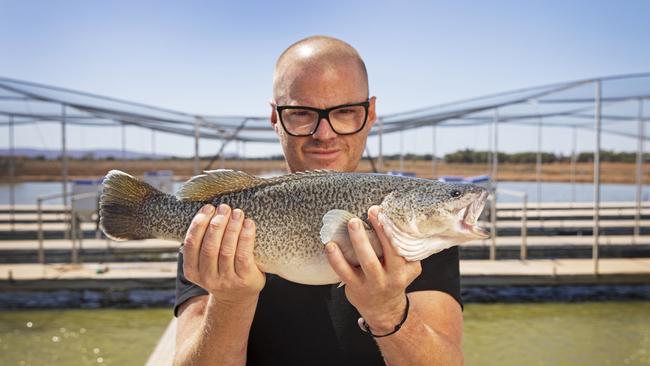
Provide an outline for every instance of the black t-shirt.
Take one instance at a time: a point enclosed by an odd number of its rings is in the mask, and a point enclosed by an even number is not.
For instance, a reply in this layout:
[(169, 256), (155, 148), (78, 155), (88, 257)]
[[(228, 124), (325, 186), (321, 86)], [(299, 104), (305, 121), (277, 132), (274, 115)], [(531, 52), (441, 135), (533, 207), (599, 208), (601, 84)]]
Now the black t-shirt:
[[(360, 316), (356, 309), (348, 302), (344, 292), (344, 287), (337, 288), (337, 285), (302, 285), (285, 280), (275, 275), (267, 274), (266, 284), (261, 292), (249, 336), (247, 365), (383, 365), (384, 363), (377, 345), (370, 335), (361, 331), (357, 324), (357, 320)], [(422, 273), (407, 287), (407, 292), (430, 290), (442, 291), (450, 295), (461, 304), (458, 247), (453, 247), (422, 260)], [(187, 280), (183, 273), (183, 255), (179, 253), (176, 287), (175, 316), (180, 305), (192, 297), (208, 294), (205, 290)]]

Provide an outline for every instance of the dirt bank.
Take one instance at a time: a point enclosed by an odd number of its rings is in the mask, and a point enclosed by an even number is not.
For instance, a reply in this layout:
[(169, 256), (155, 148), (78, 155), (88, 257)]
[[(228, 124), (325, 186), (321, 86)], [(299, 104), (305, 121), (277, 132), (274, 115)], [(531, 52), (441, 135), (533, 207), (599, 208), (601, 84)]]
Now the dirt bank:
[[(143, 160), (121, 161), (108, 161), (70, 160), (68, 171), (71, 179), (92, 178), (102, 177), (110, 169), (119, 169), (135, 175), (141, 175), (148, 170), (168, 169), (173, 171), (177, 180), (187, 179), (193, 175), (194, 163), (190, 160), (169, 160), (151, 161)], [(60, 161), (27, 160), (23, 159), (16, 162), (16, 181), (60, 181), (62, 165)], [(241, 160), (224, 161), (223, 167), (218, 160), (211, 169), (223, 168), (243, 170), (253, 174), (262, 174), (270, 172), (284, 171), (286, 167), (283, 161)], [(635, 182), (635, 164), (625, 163), (601, 163), (601, 178), (603, 183), (627, 183), (631, 184)], [(498, 179), (510, 181), (534, 181), (536, 177), (535, 164), (499, 164)], [(455, 175), (470, 176), (488, 174), (489, 170), (487, 164), (454, 164), (436, 163), (436, 176), (447, 175)], [(543, 164), (542, 181), (567, 182), (571, 180), (570, 164), (566, 163)], [(403, 170), (417, 173), (418, 177), (432, 178), (432, 161), (404, 161)], [(576, 169), (576, 182), (593, 182), (593, 163), (578, 163)], [(400, 170), (400, 161), (385, 161), (383, 171)], [(0, 180), (6, 183), (9, 179), (6, 161), (0, 167)], [(368, 172), (372, 171), (370, 163), (362, 160), (359, 171)], [(644, 164), (644, 182), (650, 181), (650, 164)], [(209, 161), (205, 160), (200, 163), (201, 169), (205, 169)]]

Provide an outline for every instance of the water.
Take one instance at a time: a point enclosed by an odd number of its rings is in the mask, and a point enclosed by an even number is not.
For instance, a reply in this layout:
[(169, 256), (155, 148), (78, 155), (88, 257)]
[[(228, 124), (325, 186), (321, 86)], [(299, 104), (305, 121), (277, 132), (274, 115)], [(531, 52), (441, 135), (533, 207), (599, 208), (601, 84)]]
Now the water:
[(6, 366), (15, 365), (63, 365), (67, 366), (84, 365), (143, 365), (170, 321), (172, 314), (169, 309), (147, 309), (125, 310), (103, 309), (101, 310), (55, 310), (33, 311), (12, 311), (0, 312), (0, 365)]
[[(23, 182), (15, 185), (16, 204), (35, 204), (38, 196), (53, 194), (58, 194), (62, 192), (62, 184), (58, 182)], [(601, 184), (601, 201), (612, 201), (616, 202), (627, 201), (635, 201), (636, 186), (632, 184)], [(570, 202), (572, 198), (572, 189), (570, 183), (545, 182), (541, 183), (542, 191), (541, 202)], [(529, 202), (537, 202), (537, 184), (533, 182), (515, 182), (505, 181), (498, 183), (498, 187), (511, 190), (528, 192)], [(593, 201), (593, 184), (583, 183), (577, 183), (575, 186), (576, 202), (588, 202)], [(0, 184), (0, 204), (8, 204), (10, 199), (10, 187), (6, 184)], [(520, 202), (521, 198), (505, 195), (499, 195), (498, 202)], [(644, 200), (650, 200), (650, 187), (646, 185), (642, 187)], [(45, 204), (62, 204), (62, 199), (54, 199), (43, 202)], [(178, 189), (183, 182), (176, 182), (173, 189)]]
[(595, 365), (650, 365), (650, 302), (598, 302), (591, 303), (499, 304), (467, 304), (464, 313), (464, 352), (467, 365)]
[[(650, 365), (650, 302), (595, 302), (589, 303), (479, 304), (466, 304), (464, 312), (464, 333), (463, 348), (467, 365), (497, 365), (501, 366), (534, 365)], [(100, 310), (12, 311), (0, 312), (0, 365), (143, 365), (170, 320), (171, 309), (133, 310)]]

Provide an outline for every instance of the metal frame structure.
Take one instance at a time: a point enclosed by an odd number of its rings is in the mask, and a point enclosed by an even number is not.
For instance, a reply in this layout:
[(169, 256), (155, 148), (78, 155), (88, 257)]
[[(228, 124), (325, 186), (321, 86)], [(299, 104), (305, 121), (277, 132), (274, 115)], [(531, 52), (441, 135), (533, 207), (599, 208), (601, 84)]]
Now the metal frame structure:
[[(602, 134), (614, 135), (637, 140), (636, 167), (636, 194), (635, 237), (638, 237), (642, 195), (644, 142), (650, 138), (645, 132), (644, 124), (649, 120), (644, 114), (643, 103), (650, 103), (650, 72), (571, 81), (510, 91), (405, 112), (379, 116), (377, 126), (369, 135), (378, 137), (379, 168), (383, 170), (383, 139), (384, 135), (420, 128), (432, 128), (432, 147), (433, 155), (432, 170), (435, 175), (436, 129), (487, 125), (490, 156), (487, 163), (493, 179), (491, 187), (496, 202), (498, 167), (499, 125), (516, 125), (536, 127), (537, 141), (536, 178), (538, 186), (537, 200), (541, 202), (541, 155), (543, 127), (562, 127), (572, 131), (571, 181), (575, 184), (575, 177), (578, 130), (595, 132), (594, 165), (594, 242), (593, 246), (594, 272), (598, 273), (598, 220), (600, 200), (600, 147)], [(221, 151), (230, 142), (278, 143), (275, 133), (268, 126), (268, 118), (259, 116), (221, 116), (192, 114), (61, 88), (6, 78), (0, 78), (0, 126), (8, 126), (11, 155), (9, 165), (10, 182), (14, 182), (14, 126), (44, 122), (61, 122), (62, 140), (62, 197), (69, 197), (67, 190), (68, 178), (66, 144), (66, 125), (97, 126), (137, 126), (152, 130), (152, 147), (157, 131), (194, 138), (194, 172), (199, 173), (199, 142), (202, 138), (222, 141)], [(637, 123), (637, 129), (621, 128), (630, 123)], [(125, 149), (124, 129), (121, 148)], [(14, 200), (12, 188), (10, 202), (13, 207)], [(490, 250), (490, 257), (495, 258), (494, 248)]]

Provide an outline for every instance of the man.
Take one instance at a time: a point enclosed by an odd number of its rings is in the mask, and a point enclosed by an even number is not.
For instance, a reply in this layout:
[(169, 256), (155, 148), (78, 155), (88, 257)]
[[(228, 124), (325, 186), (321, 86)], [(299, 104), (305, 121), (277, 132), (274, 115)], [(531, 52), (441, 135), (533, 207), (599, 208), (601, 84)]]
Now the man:
[[(384, 246), (384, 261), (378, 260), (358, 219), (350, 220), (349, 227), (351, 240), (361, 263), (359, 268), (352, 267), (344, 258), (335, 243), (328, 243), (325, 248), (330, 263), (346, 285), (309, 286), (292, 283), (273, 275), (264, 275), (252, 260), (256, 225), (240, 210), (222, 205), (217, 208), (207, 205), (195, 217), (187, 233), (179, 263), (176, 308), (178, 319), (175, 363), (179, 365), (232, 365), (255, 364), (300, 365), (338, 364), (443, 365), (461, 364), (462, 315), (459, 296), (458, 250), (453, 248), (432, 256), (421, 262), (407, 262), (393, 251), (386, 232), (377, 221), (377, 206), (369, 210), (368, 217)], [(374, 97), (369, 98), (366, 68), (358, 53), (348, 44), (333, 38), (317, 36), (302, 40), (289, 47), (277, 60), (274, 79), (271, 122), (279, 137), (290, 172), (319, 169), (354, 171), (360, 161), (367, 137), (376, 118)], [(356, 322), (362, 316), (370, 333), (364, 332)]]

